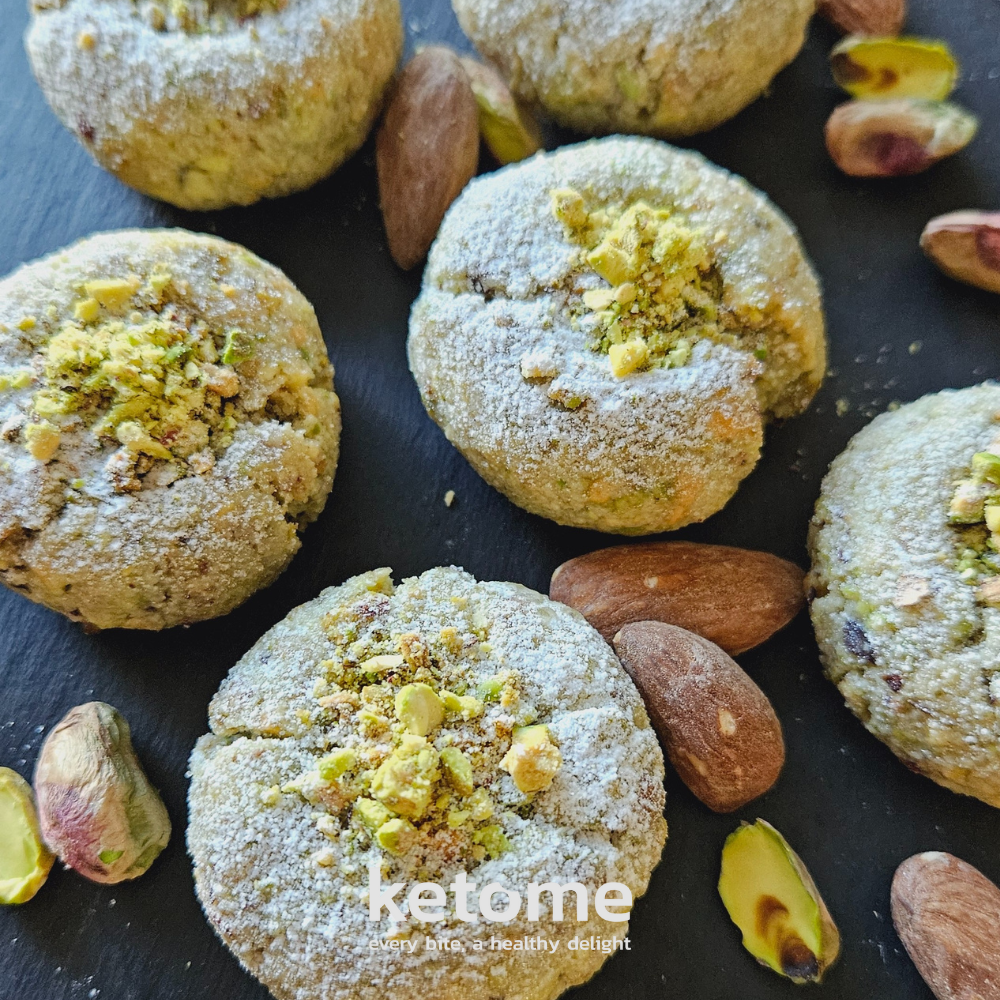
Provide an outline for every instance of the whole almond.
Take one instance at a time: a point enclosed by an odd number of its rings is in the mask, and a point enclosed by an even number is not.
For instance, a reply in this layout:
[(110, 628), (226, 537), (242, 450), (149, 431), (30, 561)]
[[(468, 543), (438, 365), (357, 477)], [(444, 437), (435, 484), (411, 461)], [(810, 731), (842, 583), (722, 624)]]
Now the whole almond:
[(1000, 293), (1000, 212), (960, 211), (936, 217), (928, 223), (921, 236), (920, 245), (931, 260), (945, 273), (951, 277), (985, 290)]
[(818, 13), (845, 34), (884, 36), (899, 35), (906, 18), (906, 0), (819, 0)]
[(948, 853), (928, 852), (911, 857), (899, 866), (892, 883), (891, 902), (893, 920), (898, 934), (918, 970), (938, 1000), (1000, 1000), (1000, 889), (974, 867)]
[(649, 713), (670, 760), (682, 780), (699, 799), (716, 812), (730, 812), (765, 793), (774, 785), (784, 764), (785, 754), (781, 725), (766, 695), (720, 647), (692, 633), (660, 622), (640, 622), (627, 625), (612, 639), (615, 651), (644, 698)]
[(434, 240), (447, 209), (477, 171), (479, 147), (478, 106), (467, 74), (455, 52), (440, 45), (422, 49), (403, 70), (397, 81), (376, 141), (376, 162), (382, 210), (391, 256), (406, 271), (422, 261)]
[(730, 547), (686, 542), (653, 542), (607, 548), (570, 560), (555, 570), (550, 585), (550, 597), (577, 609), (609, 641), (626, 624), (639, 621), (660, 621), (673, 624), (707, 638), (734, 656), (763, 642), (794, 618), (804, 604), (802, 569), (769, 553)]

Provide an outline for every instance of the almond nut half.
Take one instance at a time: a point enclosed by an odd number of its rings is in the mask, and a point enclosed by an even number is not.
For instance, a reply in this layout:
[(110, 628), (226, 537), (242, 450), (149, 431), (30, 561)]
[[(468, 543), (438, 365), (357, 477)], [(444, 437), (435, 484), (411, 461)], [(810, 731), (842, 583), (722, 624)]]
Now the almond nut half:
[(732, 656), (759, 645), (792, 620), (804, 605), (803, 571), (794, 564), (768, 553), (723, 546), (684, 542), (652, 542), (606, 548), (568, 561), (555, 570), (550, 585), (550, 597), (578, 610), (609, 641), (625, 624), (638, 621), (661, 621), (684, 628), (714, 642)]
[(988, 291), (1000, 293), (1000, 212), (960, 211), (933, 218), (926, 226), (920, 240), (921, 247), (930, 259), (946, 274), (955, 279)]
[(651, 719), (670, 760), (682, 780), (700, 800), (716, 812), (730, 812), (765, 793), (775, 784), (786, 758), (781, 725), (766, 695), (722, 649), (697, 635), (661, 622), (640, 622), (627, 625), (613, 638), (614, 649), (644, 698)]
[(842, 32), (846, 34), (892, 36), (900, 33), (906, 18), (906, 0), (819, 0), (818, 13)]
[(1000, 1000), (1000, 889), (974, 867), (946, 852), (926, 852), (909, 858), (899, 866), (893, 880), (891, 894), (892, 917), (898, 934), (918, 970), (938, 1000)]
[(896, 177), (919, 173), (965, 147), (976, 134), (978, 122), (975, 117), (954, 104), (911, 98), (900, 98), (886, 101), (849, 101), (835, 109), (826, 125), (825, 136), (828, 152), (838, 168), (848, 175), (858, 177)]
[(391, 256), (404, 271), (417, 265), (425, 256), (435, 238), (446, 211), (477, 170), (479, 149), (478, 107), (469, 79), (457, 54), (444, 46), (430, 46), (420, 51), (399, 75), (376, 141), (376, 164), (382, 210)]

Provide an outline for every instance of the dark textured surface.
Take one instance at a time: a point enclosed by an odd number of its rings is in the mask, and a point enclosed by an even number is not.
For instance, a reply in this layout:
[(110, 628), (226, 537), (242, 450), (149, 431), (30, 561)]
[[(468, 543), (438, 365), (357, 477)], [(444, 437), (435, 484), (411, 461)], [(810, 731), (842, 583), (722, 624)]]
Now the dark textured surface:
[[(20, 38), (26, 19), (23, 0), (0, 0), (0, 273), (97, 230), (126, 226), (182, 225), (235, 239), (284, 269), (315, 305), (328, 343), (344, 408), (344, 454), (327, 511), (306, 533), (303, 551), (275, 586), (223, 620), (160, 634), (91, 635), (11, 592), (0, 592), (0, 762), (30, 776), (43, 734), (74, 704), (95, 698), (111, 701), (130, 719), (139, 751), (174, 818), (174, 840), (147, 875), (134, 884), (100, 888), (59, 869), (31, 904), (0, 912), (0, 1000), (264, 998), (267, 992), (240, 969), (207, 926), (196, 903), (184, 841), (187, 754), (206, 726), (206, 704), (233, 661), (289, 609), (355, 572), (386, 564), (405, 575), (451, 561), (484, 578), (516, 580), (542, 590), (558, 562), (614, 540), (555, 526), (518, 510), (480, 481), (425, 416), (405, 362), (406, 321), (420, 275), (401, 275), (389, 261), (378, 212), (370, 145), (338, 174), (306, 194), (244, 210), (194, 216), (145, 200), (98, 169), (49, 111), (29, 72)], [(765, 190), (795, 221), (824, 281), (832, 346), (831, 375), (808, 415), (769, 432), (764, 459), (726, 510), (684, 537), (761, 548), (803, 563), (807, 521), (825, 468), (854, 432), (891, 401), (1000, 375), (1000, 299), (950, 282), (923, 260), (916, 239), (929, 216), (956, 208), (1000, 206), (1000, 7), (995, 0), (914, 0), (911, 31), (950, 39), (964, 64), (956, 99), (982, 116), (983, 130), (968, 151), (917, 179), (883, 183), (853, 181), (836, 173), (822, 148), (822, 123), (839, 99), (826, 71), (825, 54), (836, 36), (816, 22), (806, 51), (774, 83), (770, 96), (693, 145)], [(1000, 881), (1000, 813), (910, 773), (845, 710), (836, 691), (822, 678), (808, 622), (802, 615), (788, 630), (740, 660), (771, 697), (787, 732), (788, 764), (775, 790), (733, 817), (712, 816), (672, 775), (667, 778), (670, 839), (647, 896), (635, 908), (631, 954), (618, 955), (575, 997), (706, 1000), (793, 997), (800, 989), (752, 963), (715, 894), (719, 849), (740, 818), (764, 817), (781, 829), (809, 865), (843, 933), (843, 957), (817, 994), (833, 1000), (923, 1000), (931, 996), (902, 950), (889, 919), (889, 885), (896, 864), (917, 850), (947, 849)], [(408, 0), (405, 11), (411, 41), (460, 38), (446, 0)], [(452, 509), (441, 502), (448, 488), (458, 495)]]

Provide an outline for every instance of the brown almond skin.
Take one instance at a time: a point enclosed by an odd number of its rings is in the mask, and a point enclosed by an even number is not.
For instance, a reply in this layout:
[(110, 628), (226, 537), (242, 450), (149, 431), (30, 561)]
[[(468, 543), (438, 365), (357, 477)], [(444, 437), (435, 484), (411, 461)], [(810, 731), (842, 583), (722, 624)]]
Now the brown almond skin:
[(550, 585), (550, 597), (577, 609), (609, 641), (626, 624), (638, 621), (661, 621), (678, 626), (710, 640), (733, 656), (759, 645), (792, 620), (804, 606), (803, 571), (792, 563), (768, 553), (731, 547), (685, 542), (653, 542), (607, 548), (570, 560), (555, 570)]
[(673, 766), (689, 789), (708, 807), (721, 814), (735, 810), (768, 791), (777, 780), (786, 758), (781, 725), (767, 697), (742, 669), (720, 647), (686, 630), (659, 622), (640, 622), (627, 625), (613, 638), (614, 649), (645, 700), (649, 715)]
[(391, 255), (399, 267), (407, 271), (423, 260), (435, 238), (446, 211), (477, 171), (479, 151), (478, 107), (468, 76), (457, 54), (444, 46), (430, 46), (420, 51), (403, 70), (396, 83), (376, 142), (376, 163), (383, 216)]
[(1000, 293), (1000, 212), (958, 211), (934, 218), (925, 227), (920, 240), (920, 246), (931, 260), (946, 274), (955, 279), (991, 292)]
[(905, 22), (906, 16), (906, 0), (819, 0), (818, 13), (842, 32), (849, 35), (895, 36), (899, 34)]
[(940, 852), (928, 852), (913, 856), (899, 865), (892, 883), (891, 902), (893, 920), (898, 934), (918, 970), (938, 1000), (1000, 1000), (1000, 889), (975, 868), (952, 855)]

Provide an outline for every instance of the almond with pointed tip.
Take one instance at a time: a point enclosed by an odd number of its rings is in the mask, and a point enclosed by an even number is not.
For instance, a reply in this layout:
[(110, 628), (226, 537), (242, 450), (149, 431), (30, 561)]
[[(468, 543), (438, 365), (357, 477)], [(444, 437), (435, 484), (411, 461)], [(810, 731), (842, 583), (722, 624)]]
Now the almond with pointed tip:
[(891, 894), (892, 918), (898, 934), (918, 970), (938, 1000), (1000, 1000), (1000, 889), (974, 867), (946, 852), (927, 852), (911, 857), (899, 866), (893, 880)]
[(457, 54), (444, 46), (432, 46), (422, 49), (405, 68), (398, 78), (376, 141), (376, 163), (382, 211), (391, 255), (404, 271), (416, 266), (427, 254), (448, 208), (475, 174), (478, 164), (479, 142), (478, 106), (468, 76)]
[(1000, 212), (960, 211), (933, 218), (926, 226), (920, 240), (921, 247), (930, 259), (946, 274), (955, 279), (988, 291), (1000, 293)]
[(721, 648), (697, 635), (671, 625), (651, 621), (628, 624), (613, 639), (614, 650), (641, 693), (654, 726), (676, 771), (691, 791), (712, 810), (723, 813), (734, 811), (767, 791), (775, 784), (784, 764), (785, 752), (781, 725), (768, 698), (751, 679)]
[(709, 639), (733, 656), (759, 645), (792, 620), (804, 605), (803, 571), (794, 564), (768, 553), (731, 547), (687, 542), (654, 542), (605, 548), (568, 561), (555, 570), (550, 585), (550, 597), (579, 610), (608, 641), (626, 624), (638, 621), (660, 621), (675, 625)]

